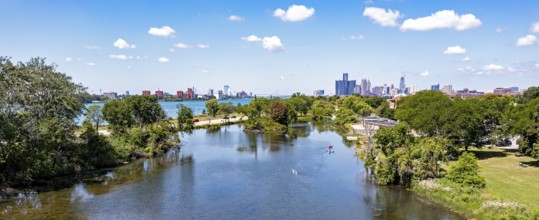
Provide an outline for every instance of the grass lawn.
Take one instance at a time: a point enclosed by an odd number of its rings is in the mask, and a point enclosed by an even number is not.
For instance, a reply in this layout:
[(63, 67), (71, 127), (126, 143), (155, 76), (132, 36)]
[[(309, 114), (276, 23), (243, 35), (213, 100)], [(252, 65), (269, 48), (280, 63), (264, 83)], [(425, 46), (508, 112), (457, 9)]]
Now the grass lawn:
[[(514, 152), (511, 152), (500, 149), (491, 149), (483, 148), (469, 150), (475, 153), (479, 160), (480, 169), (480, 173), (486, 180), (487, 185), (486, 190), (491, 198), (507, 201), (514, 201), (523, 204), (530, 210), (534, 209), (539, 211), (539, 161), (535, 159), (525, 156), (516, 157)], [(521, 167), (518, 163), (528, 164), (527, 168)]]

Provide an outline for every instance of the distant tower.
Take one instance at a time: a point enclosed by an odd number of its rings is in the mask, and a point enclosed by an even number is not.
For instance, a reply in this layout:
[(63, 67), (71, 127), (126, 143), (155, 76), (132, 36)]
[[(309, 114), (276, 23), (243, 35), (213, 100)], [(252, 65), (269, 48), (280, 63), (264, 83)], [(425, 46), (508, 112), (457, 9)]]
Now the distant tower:
[(406, 87), (405, 84), (405, 79), (403, 75), (400, 79), (400, 83), (399, 88), (400, 92), (403, 93)]
[(228, 90), (230, 90), (230, 86), (228, 85), (223, 85), (223, 95), (228, 96), (229, 96), (230, 91)]

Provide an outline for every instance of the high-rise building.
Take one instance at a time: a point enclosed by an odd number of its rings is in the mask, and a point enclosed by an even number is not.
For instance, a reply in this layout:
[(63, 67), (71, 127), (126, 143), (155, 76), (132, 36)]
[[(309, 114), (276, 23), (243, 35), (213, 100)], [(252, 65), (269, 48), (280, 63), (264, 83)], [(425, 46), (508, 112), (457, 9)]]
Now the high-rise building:
[(335, 94), (339, 96), (345, 96), (353, 94), (355, 86), (356, 86), (356, 80), (348, 80), (348, 73), (343, 73), (343, 80), (336, 80), (335, 88), (336, 90)]
[(231, 95), (229, 94), (230, 92), (230, 86), (228, 85), (223, 85), (223, 95), (227, 96)]
[(431, 90), (436, 91), (440, 91), (440, 85), (438, 84), (434, 85), (432, 85), (431, 88)]
[(324, 90), (316, 90), (313, 92), (313, 96), (316, 97), (320, 96), (324, 96)]
[(453, 94), (453, 90), (452, 85), (444, 85), (442, 89), (441, 90), (442, 92), (449, 95)]
[(400, 93), (404, 93), (406, 87), (405, 84), (405, 79), (403, 75), (400, 79), (400, 83), (399, 87)]
[(194, 89), (192, 88), (188, 88), (186, 94), (187, 92), (186, 97), (186, 98), (190, 99), (194, 99), (195, 97)]
[(223, 99), (224, 98), (223, 91), (224, 90), (218, 90), (218, 94), (217, 98), (219, 99)]
[(512, 93), (513, 92), (518, 92), (519, 91), (519, 87), (510, 87)]
[(359, 93), (363, 96), (369, 96), (371, 92), (371, 84), (370, 80), (364, 79), (362, 79), (361, 84), (361, 93)]
[(213, 89), (209, 89), (208, 92), (208, 94), (206, 95), (210, 96), (214, 96), (214, 92)]
[(130, 95), (129, 91), (126, 91), (125, 94), (126, 97), (129, 97)]
[(382, 96), (383, 94), (384, 87), (382, 86), (376, 86), (372, 88), (372, 94), (376, 96)]
[(117, 97), (117, 93), (115, 92), (107, 92), (103, 93), (103, 96), (105, 96), (109, 98), (110, 99), (116, 99)]
[(184, 92), (182, 91), (177, 91), (176, 97), (179, 98), (184, 98)]
[(150, 96), (151, 94), (151, 92), (147, 90), (143, 90), (145, 91), (142, 91), (142, 95), (145, 96)]
[(164, 95), (163, 91), (159, 90), (158, 90), (154, 92), (156, 93), (155, 94), (157, 98), (165, 97), (164, 96)]

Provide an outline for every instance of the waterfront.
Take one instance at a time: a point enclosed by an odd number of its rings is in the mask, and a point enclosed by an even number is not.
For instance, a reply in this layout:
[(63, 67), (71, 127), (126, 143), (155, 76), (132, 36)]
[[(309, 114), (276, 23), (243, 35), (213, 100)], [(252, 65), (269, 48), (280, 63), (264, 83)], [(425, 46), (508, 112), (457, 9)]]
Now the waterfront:
[[(294, 126), (294, 136), (244, 133), (240, 125), (225, 126), (215, 130), (198, 129), (190, 136), (183, 136), (181, 150), (169, 152), (165, 157), (143, 159), (87, 180), (70, 188), (39, 194), (34, 193), (22, 194), (16, 199), (0, 203), (1, 218), (91, 219), (292, 219), (462, 219), (457, 214), (399, 187), (378, 187), (367, 180), (363, 162), (355, 157), (354, 150), (345, 144), (342, 137), (331, 131), (319, 131), (309, 123)], [(328, 154), (326, 146), (334, 145), (335, 153)]]
[[(182, 104), (192, 109), (194, 114), (194, 115), (198, 115), (202, 114), (205, 109), (205, 101), (201, 100), (190, 100), (186, 101), (175, 101), (167, 102), (161, 101), (159, 103), (165, 112), (167, 117), (172, 118), (177, 118), (177, 105)], [(218, 100), (218, 103), (225, 102), (231, 102), (235, 107), (239, 104), (244, 105), (248, 105), (252, 98), (247, 98), (245, 99), (240, 99), (222, 100)], [(103, 101), (98, 103), (88, 103), (84, 105), (87, 109), (89, 106), (96, 105), (102, 106), (104, 105)], [(85, 118), (83, 114), (77, 120), (80, 125)]]

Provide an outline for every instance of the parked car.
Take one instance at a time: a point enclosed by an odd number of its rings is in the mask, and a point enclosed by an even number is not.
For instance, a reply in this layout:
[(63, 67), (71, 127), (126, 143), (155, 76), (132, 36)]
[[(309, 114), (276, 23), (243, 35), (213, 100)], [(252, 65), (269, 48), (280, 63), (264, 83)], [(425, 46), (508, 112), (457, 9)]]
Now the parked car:
[(231, 118), (236, 118), (236, 116), (231, 116)]
[(201, 120), (197, 119), (193, 119), (193, 122), (199, 122)]

